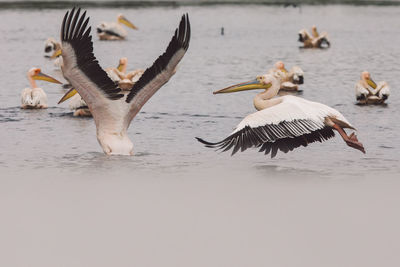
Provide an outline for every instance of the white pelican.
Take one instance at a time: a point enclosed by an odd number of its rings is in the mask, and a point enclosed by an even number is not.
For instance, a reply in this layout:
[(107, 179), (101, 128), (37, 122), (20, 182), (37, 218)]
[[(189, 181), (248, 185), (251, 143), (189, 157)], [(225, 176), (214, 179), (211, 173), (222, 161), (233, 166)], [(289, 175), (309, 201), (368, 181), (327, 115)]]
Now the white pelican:
[(359, 141), (353, 132), (349, 137), (343, 129), (345, 128), (355, 129), (341, 113), (334, 109), (325, 105), (290, 95), (274, 98), (277, 94), (280, 88), (280, 83), (279, 78), (271, 74), (267, 74), (262, 76), (258, 76), (255, 80), (231, 86), (221, 90), (214, 92), (214, 94), (235, 92), (244, 90), (261, 89), (265, 89), (265, 91), (256, 95), (254, 99), (254, 106), (259, 111), (249, 115), (241, 121), (234, 131), (226, 138), (220, 142), (212, 143), (196, 138), (208, 147), (222, 149), (225, 151), (233, 148), (232, 156), (239, 150), (243, 151), (251, 147), (256, 147), (260, 148), (260, 152), (271, 153), (271, 157), (275, 157), (279, 149), (285, 153), (301, 146), (306, 146), (310, 143), (321, 141), (334, 137), (334, 130), (338, 131), (347, 145), (357, 149), (365, 153), (364, 147)]
[(358, 82), (355, 87), (356, 99), (359, 104), (383, 104), (388, 98), (390, 94), (390, 89), (388, 85), (385, 81), (382, 81), (377, 84), (373, 81), (368, 71), (361, 72), (361, 78)]
[(127, 34), (126, 30), (123, 28), (122, 24), (125, 25), (130, 28), (137, 30), (138, 28), (134, 25), (121, 14), (120, 13), (117, 17), (117, 21), (115, 22), (104, 22), (100, 24), (97, 28), (97, 32), (100, 39), (101, 40), (121, 40), (126, 38)]
[(30, 83), (30, 88), (26, 88), (22, 91), (21, 96), (21, 109), (43, 109), (48, 107), (47, 102), (47, 96), (43, 89), (37, 87), (35, 80), (42, 80), (50, 82), (62, 84), (60, 82), (53, 78), (41, 72), (41, 68), (32, 68), (27, 72), (28, 79)]
[(270, 69), (267, 73), (273, 74), (276, 76), (278, 76), (281, 81), (281, 85), (280, 89), (283, 91), (299, 91), (299, 89), (298, 85), (304, 83), (304, 74), (303, 70), (299, 67), (297, 66), (293, 66), (290, 71), (287, 71), (283, 62), (279, 61), (275, 63), (275, 68)]
[(320, 33), (322, 34), (318, 34), (318, 33), (315, 26), (313, 26), (312, 29), (312, 35), (309, 34), (306, 29), (303, 29), (299, 31), (299, 37), (298, 41), (303, 43), (303, 48), (323, 48), (330, 47), (330, 43), (328, 39), (328, 34), (325, 32)]
[(64, 63), (62, 70), (64, 75), (87, 103), (95, 121), (97, 132), (97, 138), (104, 152), (108, 154), (133, 155), (133, 145), (127, 134), (127, 130), (132, 120), (151, 96), (169, 80), (175, 72), (176, 67), (188, 49), (190, 37), (190, 26), (188, 15), (183, 15), (180, 23), (165, 52), (147, 69), (139, 80), (127, 94), (123, 94), (121, 89), (111, 80), (100, 66), (93, 53), (93, 45), (91, 40), (90, 27), (86, 29), (90, 18), (85, 19), (86, 11), (80, 17), (80, 8), (75, 14), (75, 8), (66, 13), (61, 27), (62, 53)]
[(45, 47), (44, 51), (45, 53), (45, 57), (50, 57), (56, 50), (60, 49), (61, 45), (60, 43), (56, 41), (53, 37), (49, 37), (45, 42)]

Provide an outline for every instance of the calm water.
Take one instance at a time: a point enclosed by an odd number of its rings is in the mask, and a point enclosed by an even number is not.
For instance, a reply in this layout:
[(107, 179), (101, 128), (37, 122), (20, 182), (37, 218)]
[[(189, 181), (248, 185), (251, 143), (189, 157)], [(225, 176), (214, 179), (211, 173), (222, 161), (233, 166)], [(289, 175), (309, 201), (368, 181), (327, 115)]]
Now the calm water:
[[(400, 123), (398, 119), (400, 98), (398, 94), (400, 7), (304, 6), (300, 9), (254, 5), (250, 6), (201, 6), (125, 9), (88, 9), (92, 27), (104, 20), (113, 20), (118, 13), (123, 13), (141, 30), (129, 32), (129, 40), (122, 42), (101, 42), (94, 38), (94, 52), (103, 67), (115, 66), (120, 57), (129, 57), (128, 69), (145, 68), (165, 49), (182, 14), (188, 11), (192, 25), (192, 38), (189, 50), (181, 63), (177, 73), (145, 106), (131, 124), (129, 134), (134, 144), (135, 157), (106, 157), (95, 139), (95, 127), (92, 119), (73, 118), (67, 104), (56, 105), (64, 90), (59, 86), (38, 81), (49, 97), (49, 109), (36, 111), (19, 109), (20, 93), (28, 84), (26, 73), (32, 66), (40, 66), (44, 72), (62, 79), (60, 74), (49, 60), (43, 57), (44, 41), (50, 36), (58, 37), (64, 9), (29, 10), (17, 9), (0, 10), (0, 54), (2, 58), (0, 98), (0, 170), (1, 174), (0, 207), (5, 216), (0, 224), (2, 238), (0, 250), (9, 252), (2, 258), (9, 266), (268, 266), (391, 266), (398, 266), (398, 208), (399, 137)], [(358, 137), (368, 151), (366, 155), (345, 145), (339, 136), (322, 144), (317, 143), (271, 159), (252, 149), (231, 157), (229, 153), (218, 153), (201, 145), (193, 138), (197, 136), (213, 141), (226, 137), (245, 115), (254, 112), (252, 100), (256, 92), (245, 92), (228, 95), (212, 95), (212, 91), (252, 78), (267, 71), (278, 60), (283, 60), (288, 68), (297, 64), (305, 70), (304, 98), (321, 102), (338, 109), (358, 130)], [(362, 70), (370, 70), (375, 81), (387, 80), (392, 90), (388, 106), (355, 106), (354, 86)], [(329, 31), (332, 47), (327, 50), (300, 50), (296, 32), (317, 23), (319, 31)], [(220, 27), (225, 27), (225, 36), (220, 35)]]

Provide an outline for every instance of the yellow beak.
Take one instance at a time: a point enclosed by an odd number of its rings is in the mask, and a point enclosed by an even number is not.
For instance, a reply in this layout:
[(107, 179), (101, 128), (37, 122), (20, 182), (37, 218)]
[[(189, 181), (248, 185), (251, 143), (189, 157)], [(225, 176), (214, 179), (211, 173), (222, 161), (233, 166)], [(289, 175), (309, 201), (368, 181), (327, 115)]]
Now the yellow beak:
[(60, 104), (62, 103), (76, 94), (77, 94), (77, 91), (73, 88), (72, 88), (60, 99), (61, 100), (57, 103)]
[(266, 83), (266, 84), (257, 79), (254, 80), (250, 81), (234, 85), (217, 91), (213, 92), (213, 94), (228, 93), (236, 92), (241, 91), (247, 90), (262, 89), (266, 89), (270, 88), (272, 84), (270, 83)]
[(53, 59), (61, 55), (62, 54), (62, 50), (60, 49), (59, 49), (55, 51), (54, 52), (51, 56), (50, 58)]
[(120, 17), (122, 18), (119, 18), (119, 22), (122, 23), (128, 27), (133, 29), (138, 30), (138, 28), (128, 20), (124, 17)]
[(41, 80), (53, 83), (62, 84), (61, 82), (52, 77), (45, 74), (41, 72), (38, 74), (33, 76), (32, 78), (35, 80)]
[(376, 89), (377, 85), (371, 78), (370, 78), (366, 80), (369, 86), (370, 86), (374, 89)]

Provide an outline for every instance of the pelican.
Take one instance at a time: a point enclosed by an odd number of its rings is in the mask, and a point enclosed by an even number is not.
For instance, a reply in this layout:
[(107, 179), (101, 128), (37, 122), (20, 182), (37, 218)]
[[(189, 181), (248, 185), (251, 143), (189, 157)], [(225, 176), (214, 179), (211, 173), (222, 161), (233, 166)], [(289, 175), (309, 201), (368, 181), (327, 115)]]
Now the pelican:
[(121, 40), (126, 38), (127, 34), (126, 30), (124, 29), (122, 25), (125, 25), (130, 28), (137, 30), (138, 28), (134, 25), (121, 14), (120, 13), (117, 17), (117, 21), (115, 22), (104, 22), (100, 24), (97, 28), (97, 32), (100, 39), (101, 40)]
[(281, 80), (281, 85), (280, 90), (285, 91), (300, 91), (298, 85), (303, 84), (304, 82), (304, 74), (303, 70), (299, 67), (297, 66), (293, 66), (290, 71), (287, 71), (283, 62), (279, 61), (275, 63), (275, 67), (269, 70), (268, 73), (273, 74), (279, 76), (280, 82)]
[(366, 104), (383, 104), (388, 98), (390, 94), (390, 89), (386, 81), (382, 81), (377, 84), (373, 81), (369, 72), (365, 71), (361, 73), (360, 79), (355, 87), (356, 99), (358, 103), (363, 105)]
[(183, 15), (179, 25), (166, 50), (143, 74), (127, 94), (123, 94), (121, 89), (111, 80), (100, 66), (93, 53), (93, 46), (90, 28), (86, 28), (90, 18), (85, 19), (86, 11), (80, 16), (80, 9), (73, 8), (70, 12), (66, 12), (62, 23), (61, 32), (63, 65), (62, 70), (65, 76), (87, 104), (93, 116), (95, 122), (97, 139), (105, 154), (133, 155), (133, 145), (127, 134), (127, 130), (132, 120), (138, 113), (142, 107), (173, 75), (178, 64), (185, 54), (188, 48), (190, 39), (190, 25), (188, 15)]
[(43, 89), (37, 87), (35, 80), (42, 80), (54, 83), (58, 83), (61, 84), (59, 81), (41, 72), (41, 68), (36, 68), (34, 67), (29, 70), (27, 74), (30, 84), (31, 88), (26, 88), (22, 91), (21, 96), (21, 109), (44, 109), (48, 107), (47, 100), (47, 96)]
[(298, 41), (303, 43), (303, 48), (325, 48), (330, 47), (330, 43), (328, 39), (328, 35), (326, 32), (322, 32), (320, 35), (317, 31), (316, 26), (312, 26), (312, 35), (309, 34), (306, 29), (303, 29), (299, 31), (299, 37)]
[(355, 148), (365, 153), (364, 147), (358, 140), (353, 132), (349, 137), (344, 130), (344, 128), (355, 129), (340, 112), (323, 104), (306, 100), (295, 96), (290, 95), (274, 98), (280, 89), (280, 82), (279, 77), (272, 74), (265, 74), (267, 75), (258, 76), (255, 80), (231, 86), (214, 92), (214, 94), (237, 92), (238, 91), (257, 89), (265, 89), (265, 91), (256, 95), (254, 99), (254, 106), (258, 111), (245, 117), (228, 137), (219, 142), (214, 143), (205, 141), (200, 138), (196, 139), (208, 147), (221, 149), (225, 151), (233, 148), (232, 156), (239, 150), (243, 151), (251, 147), (255, 147), (260, 148), (260, 152), (267, 154), (271, 152), (271, 158), (275, 157), (278, 150), (282, 151), (286, 153), (300, 146), (306, 146), (310, 143), (326, 140), (335, 136), (334, 131), (336, 129), (348, 146)]
[[(122, 91), (122, 93), (130, 91), (135, 83), (136, 83), (144, 72), (144, 70), (138, 69), (130, 72), (126, 75), (127, 58), (122, 58), (119, 60), (119, 64), (117, 68), (112, 67), (104, 69), (108, 76), (113, 82), (118, 84), (118, 86)], [(79, 116), (88, 117), (92, 116), (89, 109), (87, 104), (77, 92), (73, 87), (59, 100), (58, 105), (70, 98), (69, 105), (70, 108), (73, 112), (73, 116)]]
[(49, 37), (45, 42), (45, 47), (44, 51), (45, 53), (45, 57), (50, 57), (50, 55), (54, 53), (56, 51), (61, 47), (60, 43), (56, 41), (53, 37)]

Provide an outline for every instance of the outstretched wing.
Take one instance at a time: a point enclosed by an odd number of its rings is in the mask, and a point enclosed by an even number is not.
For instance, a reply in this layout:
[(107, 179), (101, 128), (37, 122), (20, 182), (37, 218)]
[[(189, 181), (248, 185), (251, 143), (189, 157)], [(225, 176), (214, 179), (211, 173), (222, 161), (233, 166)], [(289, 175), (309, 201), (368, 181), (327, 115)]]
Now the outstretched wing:
[(78, 92), (89, 106), (91, 108), (101, 105), (105, 105), (112, 100), (117, 100), (124, 96), (121, 91), (113, 81), (109, 78), (107, 74), (100, 66), (93, 53), (93, 48), (92, 37), (90, 33), (91, 27), (87, 28), (89, 17), (85, 19), (86, 11), (80, 16), (80, 8), (75, 12), (75, 7), (71, 11), (66, 13), (63, 20), (61, 31), (63, 65), (62, 69), (65, 77)]
[(189, 18), (187, 14), (183, 15), (179, 25), (166, 50), (153, 64), (151, 67), (147, 68), (141, 77), (134, 85), (127, 97), (125, 102), (130, 103), (130, 110), (125, 121), (129, 124), (130, 122), (152, 95), (167, 82), (175, 73), (176, 67), (185, 54), (189, 46), (190, 36), (191, 34)]
[(319, 103), (303, 100), (299, 102), (291, 101), (284, 101), (277, 105), (251, 114), (242, 120), (234, 132), (222, 141), (214, 143), (208, 142), (198, 138), (196, 139), (208, 147), (221, 149), (225, 151), (233, 148), (232, 155), (240, 150), (243, 151), (251, 147), (256, 147), (260, 148), (260, 152), (267, 154), (271, 153), (272, 158), (276, 156), (278, 150), (286, 153), (298, 147), (307, 145), (317, 141), (321, 142), (335, 136), (331, 127), (325, 125), (325, 118), (331, 116), (347, 123), (344, 117), (337, 111)]

